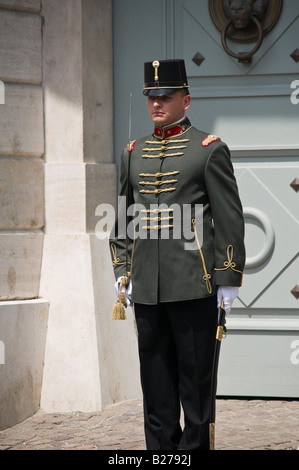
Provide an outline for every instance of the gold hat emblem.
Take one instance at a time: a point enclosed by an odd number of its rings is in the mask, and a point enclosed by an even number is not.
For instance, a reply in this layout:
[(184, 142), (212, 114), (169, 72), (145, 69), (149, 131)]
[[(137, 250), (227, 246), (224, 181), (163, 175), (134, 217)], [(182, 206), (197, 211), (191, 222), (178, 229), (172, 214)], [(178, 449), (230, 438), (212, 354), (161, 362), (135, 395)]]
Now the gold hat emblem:
[(158, 81), (159, 80), (158, 73), (158, 69), (160, 65), (159, 61), (155, 60), (154, 62), (153, 60), (152, 66), (154, 67), (155, 71), (155, 81)]

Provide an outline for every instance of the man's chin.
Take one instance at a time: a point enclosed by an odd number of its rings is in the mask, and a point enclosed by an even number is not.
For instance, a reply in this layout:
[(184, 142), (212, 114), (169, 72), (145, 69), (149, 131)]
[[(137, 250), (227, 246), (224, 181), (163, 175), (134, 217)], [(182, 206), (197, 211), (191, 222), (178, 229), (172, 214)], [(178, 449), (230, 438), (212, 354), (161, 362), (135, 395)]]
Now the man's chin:
[(161, 127), (165, 126), (166, 124), (167, 126), (167, 120), (163, 117), (154, 116), (152, 119), (155, 125)]

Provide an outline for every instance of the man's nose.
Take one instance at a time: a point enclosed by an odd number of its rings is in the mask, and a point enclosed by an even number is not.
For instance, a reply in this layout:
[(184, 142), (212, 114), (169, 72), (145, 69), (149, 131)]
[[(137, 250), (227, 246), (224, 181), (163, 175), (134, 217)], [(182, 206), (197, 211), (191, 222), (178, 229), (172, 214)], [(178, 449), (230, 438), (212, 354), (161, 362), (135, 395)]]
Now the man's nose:
[(160, 107), (161, 105), (161, 99), (160, 101), (159, 97), (155, 97), (153, 103), (154, 107)]

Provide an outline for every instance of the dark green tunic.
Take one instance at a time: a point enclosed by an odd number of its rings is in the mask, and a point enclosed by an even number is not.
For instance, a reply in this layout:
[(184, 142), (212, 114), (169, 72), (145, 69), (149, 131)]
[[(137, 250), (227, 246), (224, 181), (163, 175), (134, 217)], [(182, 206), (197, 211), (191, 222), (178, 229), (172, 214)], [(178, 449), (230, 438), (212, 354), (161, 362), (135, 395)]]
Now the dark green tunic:
[[(152, 304), (201, 298), (216, 294), (217, 285), (241, 286), (245, 259), (243, 214), (228, 148), (218, 137), (209, 135), (194, 128), (186, 117), (183, 122), (166, 130), (155, 128), (154, 134), (137, 141), (131, 154), (126, 148), (122, 153), (121, 164), (121, 195), (127, 195), (128, 158), (130, 158), (129, 196), (128, 204), (141, 204), (135, 214), (134, 224), (130, 221), (129, 228), (128, 258), (133, 288), (132, 300), (137, 303)], [(110, 237), (111, 253), (116, 279), (126, 272), (126, 244), (124, 238), (124, 224), (119, 222), (125, 220), (122, 208), (118, 214), (115, 226)]]

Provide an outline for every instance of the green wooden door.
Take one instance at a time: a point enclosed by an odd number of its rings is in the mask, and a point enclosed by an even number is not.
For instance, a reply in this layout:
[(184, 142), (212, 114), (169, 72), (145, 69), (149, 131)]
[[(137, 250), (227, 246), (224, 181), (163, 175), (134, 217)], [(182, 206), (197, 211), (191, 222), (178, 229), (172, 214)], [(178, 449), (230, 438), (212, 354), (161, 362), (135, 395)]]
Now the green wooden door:
[[(292, 291), (299, 283), (299, 193), (292, 183), (299, 175), (299, 106), (297, 97), (299, 65), (290, 55), (298, 47), (299, 5), (297, 1), (284, 1), (281, 15), (276, 25), (264, 39), (262, 46), (249, 64), (240, 63), (224, 51), (219, 32), (211, 20), (207, 1), (185, 0), (144, 2), (135, 0), (114, 0), (115, 133), (115, 157), (118, 162), (121, 149), (128, 142), (129, 126), (128, 122), (130, 94), (132, 94), (132, 137), (136, 138), (151, 131), (151, 123), (145, 109), (145, 99), (142, 94), (143, 74), (143, 62), (156, 59), (183, 58), (186, 63), (192, 101), (188, 115), (194, 125), (203, 130), (220, 136), (230, 147), (245, 214), (247, 260), (242, 289), (227, 322), (229, 333), (222, 345), (219, 373), (218, 394), (236, 396), (266, 396), (299, 397), (299, 301)], [(193, 59), (198, 53), (205, 59), (198, 66)]]

